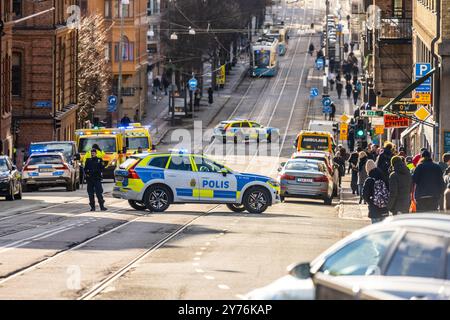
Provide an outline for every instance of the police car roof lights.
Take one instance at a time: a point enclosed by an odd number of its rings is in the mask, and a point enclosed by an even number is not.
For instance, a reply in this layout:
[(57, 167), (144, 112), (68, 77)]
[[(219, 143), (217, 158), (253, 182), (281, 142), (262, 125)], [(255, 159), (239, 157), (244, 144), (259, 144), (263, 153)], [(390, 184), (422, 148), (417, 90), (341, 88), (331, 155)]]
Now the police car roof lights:
[(189, 154), (190, 152), (186, 149), (181, 148), (179, 149), (171, 149), (167, 150), (170, 152), (168, 153), (177, 154)]

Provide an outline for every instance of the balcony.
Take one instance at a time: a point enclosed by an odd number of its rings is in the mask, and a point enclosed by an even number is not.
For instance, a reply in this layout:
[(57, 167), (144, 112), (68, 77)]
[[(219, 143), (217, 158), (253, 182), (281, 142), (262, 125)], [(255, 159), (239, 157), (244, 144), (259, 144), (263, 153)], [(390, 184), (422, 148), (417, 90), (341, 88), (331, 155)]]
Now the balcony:
[(412, 18), (400, 18), (392, 17), (390, 18), (382, 18), (381, 23), (380, 30), (378, 34), (379, 36), (379, 40), (406, 40), (410, 41), (412, 38)]

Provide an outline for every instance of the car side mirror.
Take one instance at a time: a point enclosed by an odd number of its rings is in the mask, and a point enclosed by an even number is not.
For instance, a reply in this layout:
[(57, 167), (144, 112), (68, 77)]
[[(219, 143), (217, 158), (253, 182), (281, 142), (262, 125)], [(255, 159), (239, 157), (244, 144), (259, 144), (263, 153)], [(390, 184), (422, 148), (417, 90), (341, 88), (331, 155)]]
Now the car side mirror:
[(311, 268), (310, 263), (306, 262), (308, 263), (302, 263), (294, 265), (289, 266), (288, 269), (289, 274), (299, 279), (307, 279), (312, 277), (312, 274), (310, 270)]
[(228, 171), (226, 168), (222, 168), (220, 172), (221, 172), (224, 177), (226, 177), (229, 172)]

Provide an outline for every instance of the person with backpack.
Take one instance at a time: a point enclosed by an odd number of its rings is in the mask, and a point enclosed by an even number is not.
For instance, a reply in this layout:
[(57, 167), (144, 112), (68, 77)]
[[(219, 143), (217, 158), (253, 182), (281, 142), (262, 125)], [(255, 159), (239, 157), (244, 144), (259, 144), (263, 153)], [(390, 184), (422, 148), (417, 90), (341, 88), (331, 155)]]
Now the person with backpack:
[(393, 149), (393, 145), (391, 142), (387, 141), (384, 145), (384, 147), (383, 152), (378, 155), (376, 163), (378, 168), (380, 169), (384, 177), (385, 181), (388, 181), (389, 175), (389, 170), (391, 166), (391, 159), (393, 155), (392, 151)]
[(383, 174), (379, 168), (377, 168), (375, 162), (372, 160), (368, 160), (366, 164), (366, 171), (369, 177), (366, 180), (363, 187), (363, 197), (368, 205), (369, 217), (373, 223), (379, 222), (386, 218), (389, 214), (388, 208), (389, 194), (387, 183), (383, 176)]
[(401, 213), (409, 213), (410, 206), (411, 202), (411, 196), (412, 178), (410, 172), (405, 163), (403, 158), (399, 156), (395, 156), (390, 160), (394, 171), (390, 174), (389, 181), (389, 195), (388, 208), (390, 212), (394, 215)]
[(421, 153), (421, 159), (413, 174), (413, 180), (415, 188), (414, 196), (417, 204), (417, 212), (427, 212), (436, 211), (438, 208), (440, 200), (444, 193), (446, 186), (443, 178), (442, 171), (439, 165), (433, 162), (430, 152), (424, 149)]

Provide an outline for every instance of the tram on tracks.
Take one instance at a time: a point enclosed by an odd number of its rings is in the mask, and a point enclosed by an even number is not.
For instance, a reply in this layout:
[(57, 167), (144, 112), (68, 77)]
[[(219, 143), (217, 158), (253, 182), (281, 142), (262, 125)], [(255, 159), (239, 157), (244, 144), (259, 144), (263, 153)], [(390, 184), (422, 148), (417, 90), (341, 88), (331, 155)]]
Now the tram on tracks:
[(250, 71), (252, 77), (272, 77), (276, 75), (279, 67), (277, 57), (279, 40), (275, 37), (264, 36), (252, 44), (251, 49), (251, 67)]

